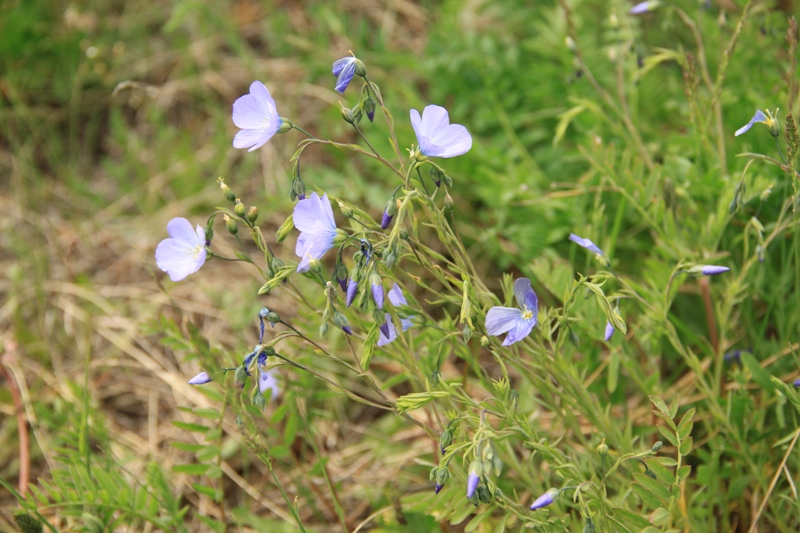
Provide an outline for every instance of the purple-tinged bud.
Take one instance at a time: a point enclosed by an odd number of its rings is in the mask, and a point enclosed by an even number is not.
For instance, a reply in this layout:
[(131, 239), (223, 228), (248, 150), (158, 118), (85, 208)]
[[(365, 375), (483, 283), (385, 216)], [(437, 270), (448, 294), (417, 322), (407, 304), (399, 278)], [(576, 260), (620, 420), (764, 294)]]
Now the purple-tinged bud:
[(632, 7), (628, 14), (641, 14), (649, 12), (655, 9), (660, 6), (661, 2), (657, 0), (650, 0), (641, 2)]
[(467, 498), (471, 498), (475, 492), (477, 488), (480, 481), (480, 477), (476, 474), (470, 471), (467, 482)]
[(743, 351), (750, 351), (748, 350), (735, 349), (725, 353), (723, 357), (723, 361), (727, 363), (740, 363), (741, 359), (741, 355)]
[(533, 503), (530, 508), (532, 510), (540, 509), (553, 503), (560, 493), (559, 489), (552, 488), (538, 498)]
[(437, 482), (435, 486), (435, 494), (437, 494), (438, 495), (439, 491), (440, 492), (443, 487), (443, 485), (442, 485)]
[(364, 102), (363, 108), (367, 115), (370, 122), (374, 122), (374, 118), (376, 106), (374, 101), (368, 97)]
[(347, 284), (346, 295), (346, 306), (350, 307), (357, 293), (358, 286), (358, 282), (353, 280), (354, 279), (349, 279)]
[(338, 281), (341, 289), (342, 291), (346, 291), (347, 289), (347, 279), (346, 277), (344, 278), (337, 278)]
[(708, 276), (717, 275), (726, 272), (730, 270), (730, 268), (721, 266), (711, 265), (703, 265), (701, 268), (701, 274)]
[(793, 386), (796, 387), (800, 388), (800, 377), (793, 382)]
[(384, 321), (379, 328), (382, 333), (383, 333), (384, 337), (389, 338), (390, 336), (389, 323), (388, 321)]
[(393, 215), (390, 215), (388, 212), (384, 211), (382, 217), (381, 224), (381, 228), (385, 230), (389, 227), (393, 218)]
[(605, 329), (604, 336), (605, 341), (608, 342), (614, 333), (615, 329), (611, 322), (607, 322)]
[(349, 335), (352, 335), (352, 329), (347, 325), (343, 326), (342, 325), (342, 330)]
[(204, 384), (213, 381), (207, 372), (203, 371), (198, 374), (188, 381), (189, 384), (196, 385)]
[(371, 289), (374, 302), (377, 309), (383, 310), (384, 305), (385, 295), (381, 279), (377, 274), (373, 274), (371, 278)]

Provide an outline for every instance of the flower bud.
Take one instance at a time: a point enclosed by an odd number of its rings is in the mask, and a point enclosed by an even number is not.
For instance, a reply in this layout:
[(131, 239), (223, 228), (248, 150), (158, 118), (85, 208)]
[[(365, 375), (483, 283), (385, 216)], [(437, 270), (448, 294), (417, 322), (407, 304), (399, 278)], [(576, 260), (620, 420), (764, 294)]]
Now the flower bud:
[(374, 118), (376, 106), (374, 101), (368, 97), (364, 102), (363, 107), (366, 114), (370, 122), (374, 122)]
[(298, 176), (293, 179), (291, 186), (293, 194), (300, 200), (305, 199), (305, 191), (306, 193), (305, 185), (302, 179)]
[(404, 227), (401, 227), (399, 233), (400, 238), (404, 240), (408, 240), (409, 236), (408, 230)]
[(223, 219), (226, 225), (228, 232), (232, 235), (237, 235), (238, 231), (238, 227), (235, 221), (230, 217), (226, 214), (224, 214)]
[(480, 484), (477, 491), (480, 502), (487, 504), (491, 502), (491, 494), (488, 488), (485, 484)]
[(659, 451), (662, 447), (663, 446), (663, 442), (662, 441), (658, 441), (652, 446), (651, 451), (655, 452)]
[(346, 204), (339, 200), (338, 205), (342, 214), (348, 219), (353, 218), (353, 212), (352, 208), (346, 205)]
[(381, 278), (376, 272), (371, 275), (371, 289), (374, 303), (377, 309), (383, 310), (385, 296)]
[(341, 115), (344, 121), (350, 124), (356, 124), (356, 118), (352, 110), (346, 107), (342, 106), (341, 111)]
[(484, 335), (484, 336), (481, 337), (481, 339), (480, 343), (482, 347), (486, 347), (489, 345), (489, 341), (488, 337)]
[(341, 262), (337, 262), (335, 273), (335, 277), (340, 286), (340, 287), (343, 292), (347, 290), (348, 271), (345, 265)]
[(441, 183), (444, 173), (437, 167), (431, 166), (429, 173), (431, 180), (435, 183), (437, 187), (440, 187)]
[(276, 233), (276, 241), (281, 242), (291, 233), (294, 228), (293, 219), (292, 215), (284, 221), (284, 222), (278, 229)]
[(355, 62), (355, 74), (363, 78), (364, 77), (366, 76), (366, 69), (365, 65), (360, 59), (356, 59)]
[(448, 194), (450, 193), (446, 193), (444, 199), (444, 203), (447, 209), (451, 212), (452, 212), (454, 203), (453, 198)]
[(379, 328), (385, 337), (389, 337), (390, 335), (389, 324), (386, 320), (386, 313), (379, 309), (374, 309), (372, 315), (374, 322), (379, 325)]
[(266, 409), (266, 400), (264, 396), (261, 392), (257, 390), (253, 396), (252, 401), (253, 405), (258, 409), (262, 411)]
[(325, 336), (329, 328), (327, 322), (323, 322), (320, 326), (319, 331), (320, 336)]
[(449, 480), (450, 476), (448, 468), (445, 468), (438, 469), (435, 477), (437, 485), (444, 486)]
[(397, 258), (395, 251), (393, 249), (389, 249), (384, 256), (383, 261), (387, 268), (390, 269), (396, 264)]
[(346, 296), (346, 306), (350, 307), (357, 293), (358, 286), (358, 282), (350, 278), (347, 283)]
[(251, 206), (248, 210), (246, 215), (247, 219), (251, 224), (255, 223), (258, 217), (259, 211), (258, 213), (258, 208), (255, 206)]
[(218, 182), (225, 198), (230, 202), (234, 202), (236, 198), (232, 190), (224, 182), (223, 178), (219, 177)]
[(603, 441), (597, 446), (596, 450), (598, 454), (602, 457), (603, 457), (607, 456), (609, 449), (608, 445), (605, 443), (605, 439), (603, 439)]
[(560, 493), (560, 489), (551, 488), (544, 494), (535, 500), (529, 509), (535, 510), (549, 505), (553, 503)]
[(469, 343), (470, 340), (473, 332), (472, 333), (472, 328), (470, 328), (469, 324), (467, 324), (462, 331), (462, 336), (465, 343)]
[(248, 372), (244, 365), (237, 367), (235, 372), (234, 379), (235, 385), (239, 387), (243, 387), (246, 382), (248, 376)]
[(453, 186), (453, 181), (451, 177), (447, 174), (445, 173), (443, 176), (443, 180), (445, 184), (448, 188), (452, 188)]
[(756, 253), (759, 263), (763, 263), (765, 259), (764, 247), (763, 249), (762, 245), (758, 244), (756, 248)]
[(441, 433), (440, 440), (440, 448), (443, 455), (446, 449), (452, 442), (453, 432), (448, 427)]
[(312, 273), (320, 274), (321, 272), (321, 264), (319, 260), (315, 258), (311, 258), (309, 262), (309, 271), (314, 272)]
[(209, 374), (204, 371), (198, 374), (188, 381), (189, 384), (196, 385), (204, 384), (213, 381)]
[(289, 131), (294, 127), (292, 123), (289, 119), (282, 117), (279, 118), (280, 122), (281, 122), (278, 131), (278, 133), (285, 133)]
[(234, 213), (238, 216), (244, 218), (246, 214), (246, 210), (244, 205), (238, 197), (235, 201), (234, 209)]
[(389, 214), (385, 209), (382, 216), (381, 224), (381, 228), (385, 230), (386, 229), (388, 228), (391, 223), (393, 216)]

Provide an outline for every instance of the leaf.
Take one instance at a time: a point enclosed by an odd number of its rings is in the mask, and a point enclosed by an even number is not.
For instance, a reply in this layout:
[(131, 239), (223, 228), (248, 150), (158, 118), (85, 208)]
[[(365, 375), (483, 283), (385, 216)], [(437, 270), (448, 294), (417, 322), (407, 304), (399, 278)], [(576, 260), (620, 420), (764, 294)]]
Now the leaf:
[(191, 475), (204, 475), (210, 466), (206, 464), (194, 463), (192, 464), (187, 464), (177, 465), (173, 466), (172, 471), (178, 473), (183, 473)]
[(193, 432), (199, 432), (204, 433), (210, 429), (205, 426), (197, 424), (181, 422), (179, 421), (171, 421), (172, 425), (181, 429)]
[(657, 476), (658, 480), (668, 485), (675, 484), (675, 476), (670, 469), (664, 466), (654, 458), (647, 458), (646, 462), (651, 471)]
[(771, 375), (765, 370), (764, 370), (752, 355), (746, 352), (741, 352), (740, 359), (743, 364), (751, 373), (754, 381), (766, 392), (771, 394), (775, 392), (775, 387), (771, 380)]
[(216, 502), (219, 501), (220, 494), (219, 491), (211, 487), (195, 483), (191, 483), (194, 490), (211, 498)]
[(670, 415), (670, 411), (663, 399), (658, 396), (652, 395), (649, 398), (651, 402), (661, 413), (670, 418), (673, 418)]
[(652, 509), (662, 506), (662, 502), (654, 495), (641, 485), (635, 482), (631, 484), (631, 487), (636, 494), (640, 497), (645, 505)]
[(680, 443), (679, 451), (682, 456), (688, 456), (692, 449), (693, 439), (690, 437)]
[(650, 523), (655, 526), (660, 526), (666, 524), (669, 519), (670, 515), (668, 511), (664, 507), (659, 507), (652, 512), (649, 518)]
[(657, 497), (666, 500), (670, 498), (669, 490), (663, 485), (656, 480), (644, 474), (634, 473), (633, 476), (636, 481)]
[(668, 429), (660, 425), (656, 427), (659, 431), (666, 439), (671, 444), (676, 447), (678, 447), (678, 441), (673, 433)]
[(693, 407), (683, 416), (678, 426), (678, 435), (681, 440), (687, 439), (691, 433), (693, 427), (693, 423), (692, 419), (696, 411)]
[(578, 105), (558, 115), (559, 121), (556, 128), (553, 140), (553, 146), (557, 146), (563, 138), (570, 123), (581, 113), (587, 109), (584, 105)]
[(678, 409), (680, 405), (680, 399), (679, 395), (676, 394), (671, 401), (669, 411), (670, 418), (674, 419), (676, 417)]
[(677, 475), (679, 480), (683, 480), (687, 478), (691, 472), (691, 465), (684, 465), (677, 470)]
[(638, 528), (644, 528), (650, 526), (648, 520), (639, 515), (627, 510), (619, 508), (615, 508), (617, 509), (613, 509), (613, 515), (633, 525)]
[(608, 374), (607, 389), (609, 393), (613, 393), (617, 387), (619, 374), (620, 360), (620, 355), (618, 351), (614, 350), (611, 354), (609, 363), (608, 368)]
[[(366, 372), (368, 369), (376, 347), (379, 334), (379, 327), (375, 322), (370, 329), (363, 346), (360, 363), (362, 370)], [(389, 324), (389, 327), (394, 327), (393, 324)]]
[(220, 416), (220, 410), (213, 408), (198, 408), (193, 410), (194, 414), (200, 417), (213, 420), (219, 420)]

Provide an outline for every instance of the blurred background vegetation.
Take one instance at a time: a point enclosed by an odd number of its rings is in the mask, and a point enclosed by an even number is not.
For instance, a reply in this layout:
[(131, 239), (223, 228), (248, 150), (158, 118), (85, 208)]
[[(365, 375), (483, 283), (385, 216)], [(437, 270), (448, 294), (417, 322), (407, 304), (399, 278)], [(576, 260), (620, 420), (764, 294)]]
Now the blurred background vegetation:
[[(776, 222), (794, 184), (791, 174), (757, 160), (748, 170), (746, 204), (731, 216), (727, 211), (747, 161), (736, 154), (755, 151), (777, 157), (773, 140), (762, 125), (735, 139), (733, 135), (760, 107), (796, 112), (796, 76), (785, 36), (792, 3), (753, 2), (729, 60), (717, 102), (705, 85), (700, 57), (706, 57), (713, 85), (745, 7), (743, 0), (678, 2), (703, 38), (704, 56), (690, 28), (669, 8), (638, 17), (627, 15), (632, 3), (615, 0), (569, 0), (571, 29), (558, 1), (315, 1), (7, 0), (0, 5), (0, 346), (5, 375), (0, 384), (0, 476), (15, 487), (27, 461), (31, 483), (54, 495), (89, 472), (106, 489), (143, 493), (140, 529), (205, 531), (224, 521), (257, 531), (296, 530), (270, 471), (246, 452), (232, 419), (220, 418), (219, 435), (200, 437), (194, 424), (220, 406), (219, 389), (190, 387), (198, 346), (235, 360), (257, 341), (255, 313), (263, 304), (294, 318), (292, 302), (256, 296), (259, 280), (249, 269), (210, 263), (189, 282), (173, 284), (155, 267), (154, 250), (175, 215), (200, 223), (222, 200), (216, 180), (221, 175), (246, 203), (259, 205), (263, 232), (271, 236), (292, 208), (287, 192), (297, 132), (278, 136), (256, 153), (232, 149), (231, 103), (257, 78), (268, 86), (282, 115), (320, 137), (357, 142), (338, 112), (338, 101), (356, 103), (354, 94), (335, 94), (329, 66), (351, 50), (363, 60), (396, 119), (401, 148), (414, 141), (407, 110), (434, 103), (448, 107), (452, 121), (468, 126), (475, 142), (469, 155), (447, 162), (462, 234), (489, 286), (500, 291), (502, 272), (531, 275), (543, 306), (556, 306), (575, 271), (591, 273), (598, 265), (565, 240), (571, 231), (595, 240), (651, 304), (661, 299), (672, 269), (682, 259), (732, 267), (728, 278), (685, 283), (670, 310), (674, 325), (708, 370), (714, 396), (695, 384), (697, 373), (652, 327), (657, 318), (641, 306), (621, 302), (630, 333), (609, 346), (601, 342), (605, 318), (586, 305), (576, 326), (587, 389), (615, 414), (619, 431), (652, 445), (656, 435), (646, 396), (681, 394), (683, 408), (698, 408), (689, 521), (694, 531), (746, 531), (767, 494), (760, 531), (796, 531), (800, 506), (794, 483), (800, 461), (788, 446), (798, 415), (769, 381), (769, 374), (788, 382), (798, 376), (794, 356), (800, 322), (796, 230)], [(463, 531), (471, 513), (431, 505), (427, 466), (437, 444), (398, 417), (365, 409), (303, 373), (283, 375), (285, 396), (270, 405), (263, 429), (277, 476), (310, 531), (370, 530), (383, 531)], [(304, 180), (379, 216), (394, 184), (381, 166), (315, 147), (304, 157)], [(42, 513), (64, 530), (104, 531), (113, 514), (92, 491), (80, 513), (57, 505)], [(755, 260), (754, 215), (773, 233), (763, 264)], [(21, 451), (14, 396), (19, 394), (30, 426), (29, 459)], [(743, 365), (717, 365), (723, 354), (735, 349), (751, 350)], [(0, 488), (0, 505), (9, 529), (17, 500)], [(769, 487), (783, 454), (790, 455), (785, 478)], [(215, 456), (215, 470), (191, 468), (195, 456), (201, 463)], [(534, 386), (518, 386), (533, 404)], [(582, 518), (575, 513), (569, 527), (580, 531)], [(453, 371), (462, 371), (455, 356), (446, 356)], [(403, 379), (386, 384), (402, 395)], [(293, 258), (289, 241), (277, 253)], [(580, 57), (565, 40), (572, 33)], [(390, 145), (376, 132), (379, 150)]]

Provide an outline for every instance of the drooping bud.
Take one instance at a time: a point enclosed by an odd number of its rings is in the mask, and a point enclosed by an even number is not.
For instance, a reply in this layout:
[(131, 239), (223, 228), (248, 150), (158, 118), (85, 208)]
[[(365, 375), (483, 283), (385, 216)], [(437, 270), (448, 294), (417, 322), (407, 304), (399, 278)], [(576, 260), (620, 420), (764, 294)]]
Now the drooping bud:
[(491, 502), (491, 494), (486, 484), (480, 484), (477, 491), (479, 502), (487, 504)]
[(204, 371), (198, 374), (188, 381), (189, 384), (196, 385), (204, 384), (213, 381), (209, 374)]
[(258, 389), (254, 394), (252, 400), (253, 405), (258, 409), (262, 411), (266, 409), (266, 400), (263, 394)]
[(223, 195), (229, 202), (235, 202), (236, 198), (233, 192), (225, 183), (222, 177), (219, 177), (217, 181), (220, 185)]
[(334, 311), (333, 319), (335, 324), (340, 327), (343, 331), (349, 335), (352, 335), (352, 330), (350, 327), (349, 322), (346, 316), (338, 311)]
[(356, 58), (355, 63), (355, 74), (363, 78), (364, 77), (366, 76), (366, 69), (365, 65), (361, 60)]
[(447, 428), (440, 434), (440, 448), (443, 455), (446, 449), (452, 442), (453, 433), (451, 429)]
[(364, 102), (363, 107), (366, 114), (370, 122), (374, 122), (374, 118), (376, 106), (374, 101), (368, 97)]
[(385, 230), (386, 229), (388, 228), (391, 223), (393, 216), (389, 214), (385, 209), (382, 216), (381, 224), (381, 228)]
[(662, 441), (658, 441), (652, 446), (651, 451), (655, 452), (659, 451), (662, 447), (663, 446), (663, 442)]
[(440, 187), (442, 179), (444, 174), (439, 168), (432, 165), (429, 172), (430, 177), (437, 187)]
[(255, 223), (258, 217), (259, 211), (258, 213), (258, 208), (255, 206), (251, 206), (248, 210), (246, 215), (247, 219), (251, 224)]
[(445, 184), (448, 188), (452, 188), (453, 186), (453, 181), (451, 177), (447, 174), (443, 174), (443, 180)]
[(342, 214), (348, 219), (353, 218), (353, 212), (352, 208), (341, 201), (340, 202), (339, 200), (338, 205)]
[(223, 219), (226, 225), (228, 232), (232, 235), (238, 235), (238, 227), (235, 221), (230, 217), (226, 214), (224, 214)]
[(388, 314), (377, 308), (373, 310), (372, 316), (375, 323), (379, 325), (379, 328), (385, 337), (390, 337), (390, 325), (386, 318)]
[(342, 106), (341, 111), (341, 115), (344, 121), (350, 124), (355, 124), (356, 118), (352, 110), (346, 107)]
[(470, 340), (473, 332), (471, 327), (467, 323), (462, 331), (462, 336), (465, 343), (469, 343)]
[(450, 477), (449, 470), (446, 467), (438, 470), (435, 477), (436, 481), (436, 486), (435, 491), (437, 495), (442, 487), (448, 482)]
[(234, 375), (234, 379), (235, 385), (239, 387), (243, 387), (246, 382), (248, 376), (248, 372), (245, 366), (244, 365), (237, 367)]
[(320, 336), (325, 336), (329, 328), (327, 322), (323, 322), (320, 326), (319, 331)]
[(234, 209), (234, 213), (238, 216), (242, 218), (244, 218), (246, 214), (246, 209), (244, 205), (238, 197), (235, 201)]
[(702, 275), (711, 276), (720, 274), (726, 272), (730, 270), (730, 268), (721, 266), (711, 265), (701, 265), (701, 271)]
[(340, 262), (337, 262), (335, 273), (335, 279), (339, 284), (342, 291), (346, 291), (347, 285), (348, 271), (344, 264)]
[(486, 347), (489, 345), (489, 341), (488, 337), (484, 335), (484, 336), (481, 337), (481, 339), (480, 343), (482, 347)]
[(371, 289), (374, 303), (377, 309), (383, 310), (384, 304), (385, 295), (381, 279), (377, 273), (373, 273), (371, 277)]
[(560, 489), (551, 488), (544, 494), (538, 498), (534, 501), (530, 508), (532, 510), (540, 509), (553, 503), (560, 493)]
[(346, 306), (350, 307), (357, 293), (358, 286), (358, 282), (353, 280), (354, 279), (349, 279), (347, 283), (346, 296)]
[(605, 329), (604, 336), (605, 341), (608, 342), (614, 333), (615, 329), (611, 322), (607, 322)]

